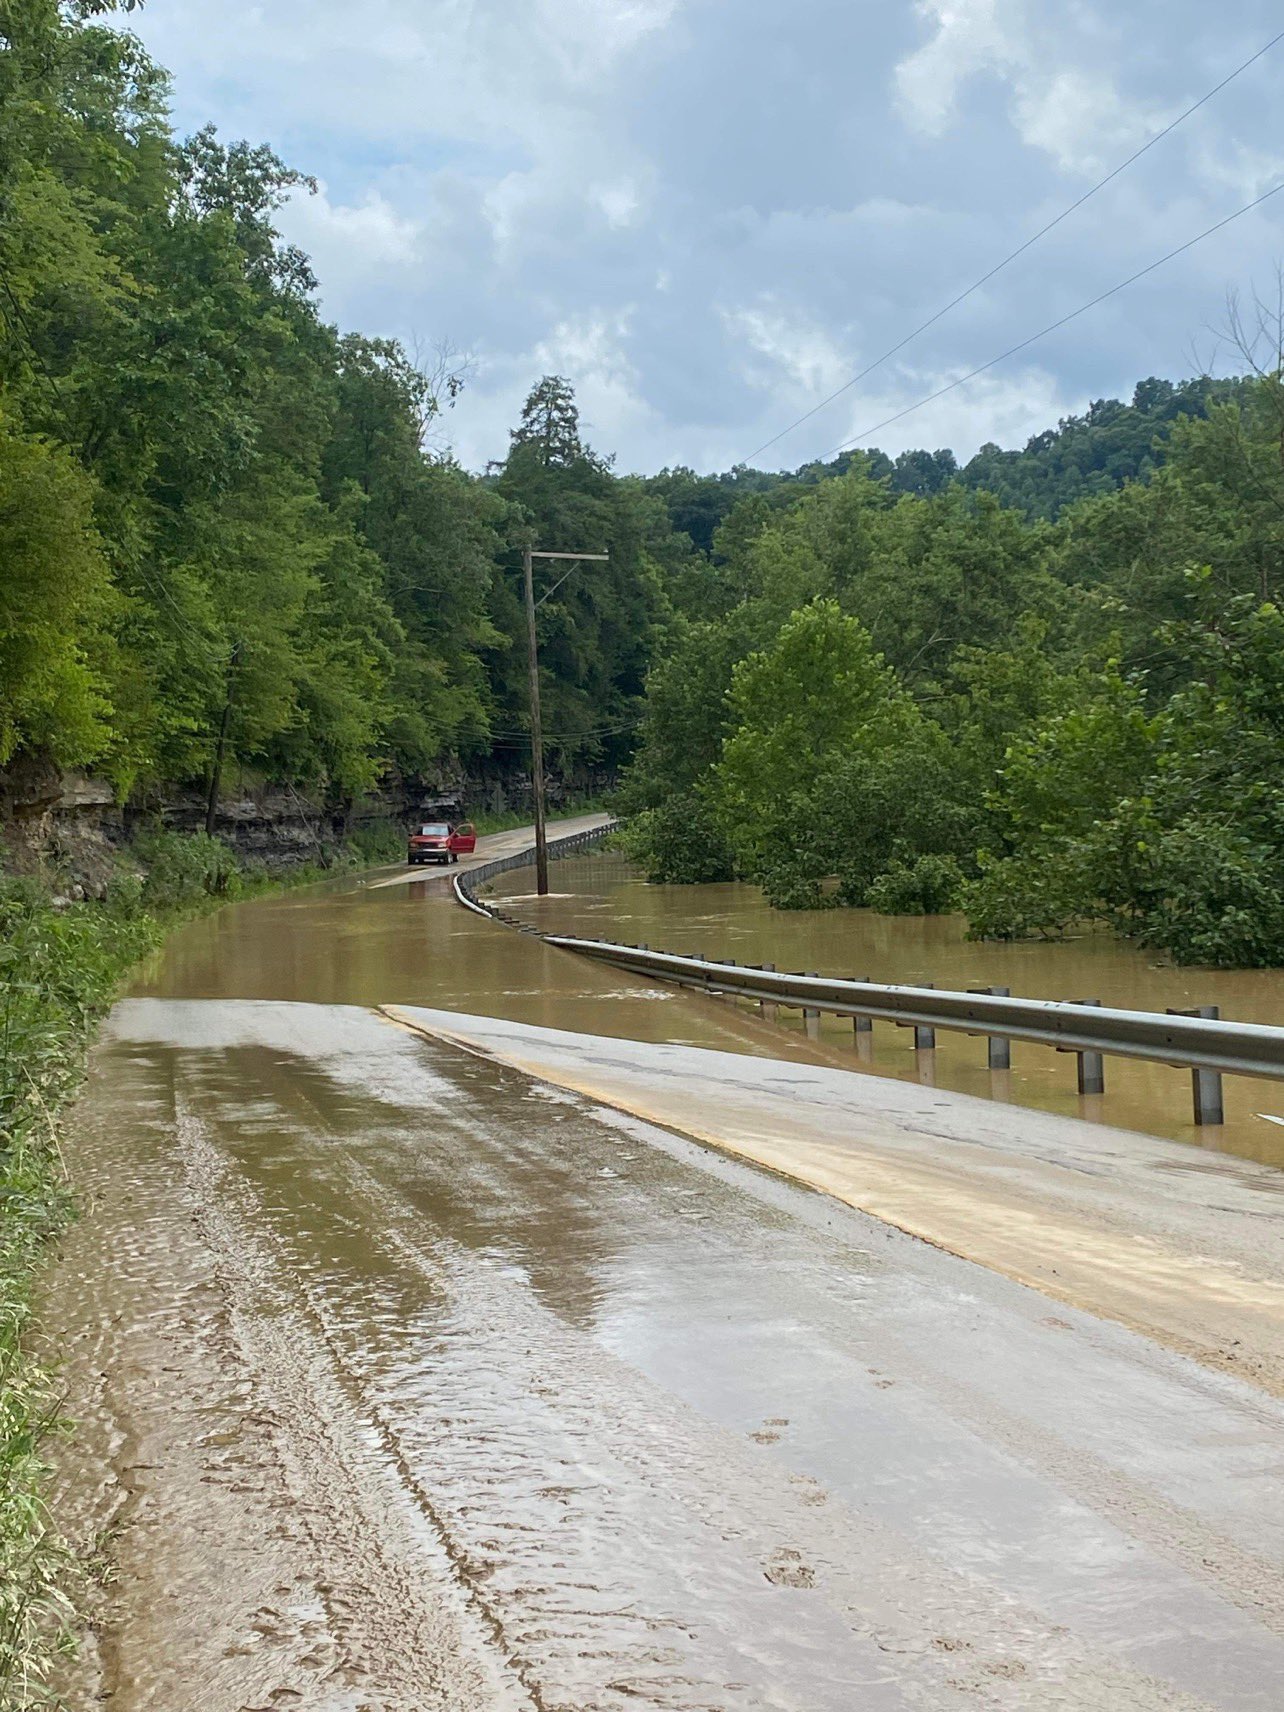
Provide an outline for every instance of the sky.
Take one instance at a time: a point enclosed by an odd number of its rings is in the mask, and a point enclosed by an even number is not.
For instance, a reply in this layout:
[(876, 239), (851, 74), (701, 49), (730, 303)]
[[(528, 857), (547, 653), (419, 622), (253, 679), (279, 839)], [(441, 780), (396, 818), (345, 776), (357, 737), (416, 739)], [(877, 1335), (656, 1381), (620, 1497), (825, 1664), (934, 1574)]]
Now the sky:
[[(503, 456), (524, 396), (543, 372), (573, 381), (587, 438), (621, 470), (782, 468), (820, 457), (1053, 322), (1284, 180), (1284, 143), (1276, 123), (1284, 41), (959, 308), (764, 453), (756, 450), (912, 331), (1284, 28), (1284, 15), (1262, 0), (795, 0), (150, 0), (129, 24), (173, 75), (173, 121), (183, 134), (211, 121), (225, 137), (265, 141), (319, 184), (280, 210), (281, 231), (313, 256), (323, 313), (343, 329), (399, 338), (428, 361), (444, 346), (469, 362), (468, 384), (442, 427), (455, 455), (471, 469)], [(950, 446), (963, 460), (988, 440), (1014, 447), (1098, 397), (1129, 396), (1137, 378), (1236, 370), (1224, 338), (1228, 292), (1273, 294), (1284, 247), (1284, 193), (1050, 337), (866, 440), (889, 451)]]

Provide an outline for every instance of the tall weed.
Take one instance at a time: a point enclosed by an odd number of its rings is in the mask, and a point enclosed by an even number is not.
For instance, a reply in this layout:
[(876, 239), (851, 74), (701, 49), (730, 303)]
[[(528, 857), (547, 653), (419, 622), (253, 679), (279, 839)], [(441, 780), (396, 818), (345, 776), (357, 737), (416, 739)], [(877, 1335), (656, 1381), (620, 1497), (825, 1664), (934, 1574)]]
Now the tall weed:
[(78, 1086), (86, 1043), (124, 973), (157, 939), (157, 925), (149, 915), (86, 903), (58, 911), (36, 885), (0, 881), (0, 1706), (17, 1709), (43, 1703), (48, 1666), (67, 1643), (64, 1552), (44, 1506), (42, 1443), (58, 1419), (54, 1381), (26, 1349), (35, 1265), (46, 1242), (68, 1215), (69, 1201), (58, 1150), (56, 1115)]

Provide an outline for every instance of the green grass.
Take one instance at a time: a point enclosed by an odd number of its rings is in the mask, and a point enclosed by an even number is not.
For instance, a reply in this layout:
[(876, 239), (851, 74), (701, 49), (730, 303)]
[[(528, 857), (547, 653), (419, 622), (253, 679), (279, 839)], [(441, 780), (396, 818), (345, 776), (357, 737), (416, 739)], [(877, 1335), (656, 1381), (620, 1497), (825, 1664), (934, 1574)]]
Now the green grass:
[(43, 1442), (58, 1420), (54, 1379), (27, 1351), (35, 1269), (46, 1245), (69, 1215), (71, 1206), (58, 1149), (57, 1117), (78, 1086), (87, 1043), (126, 971), (161, 937), (158, 919), (130, 904), (80, 904), (58, 911), (40, 888), (28, 882), (0, 882), (0, 1707), (17, 1709), (44, 1703), (47, 1668), (69, 1644), (68, 1558), (45, 1508)]
[(75, 1568), (46, 1507), (48, 1471), (44, 1453), (51, 1433), (61, 1430), (55, 1376), (35, 1359), (30, 1348), (34, 1280), (46, 1247), (75, 1212), (59, 1149), (59, 1118), (80, 1086), (88, 1044), (130, 970), (182, 920), (268, 890), (310, 883), (344, 867), (362, 866), (403, 852), (402, 828), (366, 828), (324, 868), (310, 864), (279, 874), (241, 864), (228, 846), (215, 839), (164, 832), (140, 838), (133, 851), (144, 872), (123, 872), (105, 901), (56, 906), (50, 891), (33, 880), (0, 880), (0, 1712), (50, 1705), (47, 1684), (51, 1667), (71, 1646)]

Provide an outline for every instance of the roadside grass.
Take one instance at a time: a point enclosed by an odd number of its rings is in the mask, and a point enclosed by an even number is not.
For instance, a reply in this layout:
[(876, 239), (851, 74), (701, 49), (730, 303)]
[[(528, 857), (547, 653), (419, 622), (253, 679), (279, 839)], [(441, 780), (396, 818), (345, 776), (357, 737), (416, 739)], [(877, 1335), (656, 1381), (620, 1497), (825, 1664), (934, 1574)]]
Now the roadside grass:
[(130, 971), (180, 922), (234, 900), (320, 880), (345, 867), (363, 866), (401, 852), (404, 829), (391, 826), (365, 828), (324, 867), (308, 863), (279, 874), (241, 864), (229, 846), (207, 836), (160, 832), (140, 838), (130, 851), (143, 870), (122, 871), (104, 900), (69, 903), (37, 880), (0, 878), (0, 1712), (18, 1712), (52, 1703), (48, 1683), (54, 1663), (72, 1648), (76, 1566), (47, 1507), (49, 1435), (71, 1429), (60, 1418), (58, 1376), (31, 1352), (34, 1287), (42, 1256), (76, 1209), (59, 1150), (59, 1119), (81, 1085), (88, 1043)]
[(147, 912), (107, 904), (80, 904), (61, 910), (31, 881), (0, 884), (0, 1706), (16, 1710), (45, 1702), (48, 1668), (69, 1646), (68, 1558), (47, 1511), (42, 1443), (58, 1423), (57, 1379), (26, 1350), (36, 1266), (48, 1242), (70, 1215), (71, 1205), (58, 1148), (57, 1115), (78, 1088), (86, 1045), (126, 971), (160, 940), (159, 922)]

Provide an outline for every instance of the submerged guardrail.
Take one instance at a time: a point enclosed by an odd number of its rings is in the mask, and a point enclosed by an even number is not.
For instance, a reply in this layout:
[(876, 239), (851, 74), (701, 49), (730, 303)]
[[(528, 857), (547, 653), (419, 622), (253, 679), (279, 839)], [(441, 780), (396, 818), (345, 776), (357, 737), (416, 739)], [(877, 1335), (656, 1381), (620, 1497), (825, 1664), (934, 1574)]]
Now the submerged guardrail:
[[(601, 961), (630, 972), (709, 993), (755, 1000), (766, 1016), (783, 1006), (801, 1010), (810, 1033), (816, 1033), (821, 1013), (850, 1017), (859, 1035), (879, 1020), (914, 1028), (916, 1048), (933, 1050), (937, 1028), (987, 1037), (990, 1069), (1008, 1069), (1013, 1039), (1077, 1054), (1080, 1094), (1103, 1093), (1105, 1055), (1162, 1062), (1191, 1072), (1195, 1123), (1208, 1126), (1223, 1123), (1222, 1075), (1231, 1074), (1284, 1079), (1284, 1028), (1222, 1020), (1213, 1005), (1194, 1012), (1146, 1012), (1105, 1007), (1094, 1001), (1055, 1001), (1012, 997), (1007, 989), (989, 988), (962, 992), (919, 986), (881, 984), (689, 956), (603, 940), (544, 933), (495, 904), (479, 904), (474, 889), (499, 873), (533, 862), (533, 850), (457, 877), (454, 890), (464, 904), (518, 930), (537, 935), (551, 946)], [(599, 841), (612, 825), (548, 843), (549, 855), (569, 854)]]
[[(534, 865), (536, 854), (534, 844), (509, 856), (479, 865), (454, 876), (453, 887), (457, 900), (468, 908), (522, 932), (538, 934), (538, 930), (530, 924), (522, 922), (494, 903), (481, 903), (476, 896), (477, 888), (504, 873)], [(594, 846), (616, 828), (618, 822), (610, 820), (600, 826), (546, 841), (546, 850), (551, 859)]]

